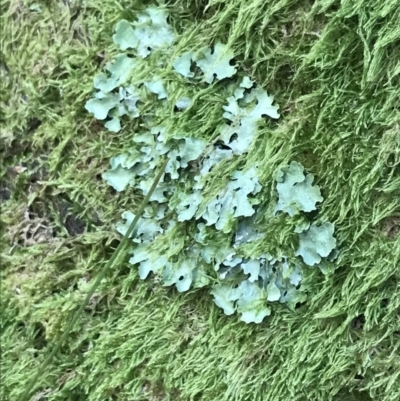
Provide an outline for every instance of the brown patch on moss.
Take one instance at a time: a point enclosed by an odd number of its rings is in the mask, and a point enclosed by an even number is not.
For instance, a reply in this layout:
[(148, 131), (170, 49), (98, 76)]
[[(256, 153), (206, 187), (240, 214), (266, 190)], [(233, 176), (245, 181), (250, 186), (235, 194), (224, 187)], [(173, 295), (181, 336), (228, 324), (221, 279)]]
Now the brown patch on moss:
[(49, 220), (43, 217), (37, 217), (33, 212), (32, 214), (27, 207), (22, 214), (20, 222), (16, 225), (8, 227), (8, 236), (12, 245), (18, 244), (26, 247), (38, 244), (49, 243), (54, 241), (53, 228), (52, 228)]
[(386, 236), (393, 239), (393, 238), (397, 237), (400, 231), (400, 217), (390, 217), (385, 220), (383, 229), (385, 236)]

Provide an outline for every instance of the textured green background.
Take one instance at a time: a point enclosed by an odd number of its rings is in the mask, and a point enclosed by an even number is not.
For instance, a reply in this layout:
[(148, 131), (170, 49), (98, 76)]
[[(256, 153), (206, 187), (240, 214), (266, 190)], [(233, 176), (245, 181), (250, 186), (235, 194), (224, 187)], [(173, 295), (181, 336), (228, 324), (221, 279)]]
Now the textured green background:
[[(275, 96), (283, 114), (274, 130), (265, 132), (265, 140), (257, 144), (256, 158), (263, 162), (264, 180), (270, 179), (277, 164), (296, 159), (317, 177), (325, 199), (319, 218), (334, 222), (340, 253), (335, 274), (316, 274), (307, 304), (293, 312), (282, 305), (273, 306), (273, 315), (260, 325), (245, 325), (235, 317), (225, 317), (204, 289), (181, 294), (150, 281), (142, 282), (127, 263), (115, 268), (100, 287), (77, 326), (36, 389), (34, 400), (222, 400), (231, 401), (328, 400), (400, 400), (400, 124), (400, 6), (398, 0), (306, 0), (169, 1), (171, 22), (178, 31), (193, 32), (186, 44), (202, 42), (208, 45), (217, 38), (233, 47), (240, 65)], [(83, 300), (90, 280), (113, 253), (118, 237), (112, 228), (122, 211), (136, 206), (141, 198), (128, 192), (115, 195), (100, 178), (110, 158), (132, 141), (133, 121), (117, 134), (110, 134), (83, 109), (93, 87), (93, 77), (116, 52), (111, 37), (116, 22), (122, 18), (133, 20), (135, 12), (151, 2), (119, 1), (44, 1), (39, 12), (32, 10), (33, 1), (1, 0), (1, 182), (1, 368), (2, 400), (16, 400), (67, 324), (70, 313)], [(295, 245), (283, 218), (270, 226), (270, 243)]]

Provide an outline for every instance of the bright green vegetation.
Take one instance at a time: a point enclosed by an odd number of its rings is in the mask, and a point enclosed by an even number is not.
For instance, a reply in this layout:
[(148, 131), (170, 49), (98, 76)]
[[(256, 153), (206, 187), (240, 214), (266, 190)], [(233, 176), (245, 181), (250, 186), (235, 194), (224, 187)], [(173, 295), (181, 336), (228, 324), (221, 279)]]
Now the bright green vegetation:
[(397, 1), (290, 1), (166, 2), (167, 18), (153, 10), (154, 2), (60, 2), (46, 6), (27, 1), (2, 1), (2, 128), (2, 275), (1, 292), (2, 396), (9, 401), (17, 398), (67, 326), (71, 314), (82, 302), (94, 277), (109, 258), (147, 192), (163, 155), (170, 156), (165, 177), (143, 216), (133, 240), (131, 262), (123, 261), (104, 279), (85, 312), (36, 389), (36, 399), (67, 400), (395, 400), (400, 398), (400, 109), (400, 6)]

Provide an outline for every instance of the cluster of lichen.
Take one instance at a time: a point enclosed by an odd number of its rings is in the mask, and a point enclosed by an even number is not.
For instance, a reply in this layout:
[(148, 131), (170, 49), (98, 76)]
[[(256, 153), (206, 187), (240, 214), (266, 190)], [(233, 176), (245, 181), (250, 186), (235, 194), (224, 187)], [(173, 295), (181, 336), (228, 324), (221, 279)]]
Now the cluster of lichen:
[[(133, 248), (130, 263), (139, 266), (140, 277), (145, 280), (151, 271), (160, 275), (164, 285), (176, 285), (178, 291), (186, 291), (190, 288), (209, 286), (215, 302), (229, 315), (238, 310), (243, 321), (260, 323), (271, 312), (267, 302), (279, 301), (292, 307), (305, 300), (307, 287), (301, 284), (302, 276), (301, 262), (289, 263), (287, 256), (269, 253), (244, 255), (239, 246), (262, 238), (264, 234), (251, 227), (250, 217), (255, 217), (261, 200), (257, 196), (262, 188), (259, 181), (257, 165), (245, 170), (235, 170), (221, 189), (210, 197), (202, 195), (210, 186), (210, 177), (214, 168), (223, 163), (248, 153), (263, 117), (279, 118), (278, 108), (265, 90), (254, 87), (255, 83), (246, 75), (238, 83), (235, 77), (238, 68), (230, 64), (234, 56), (220, 41), (212, 48), (184, 52), (169, 63), (165, 57), (173, 52), (174, 32), (167, 22), (167, 13), (161, 8), (148, 8), (133, 25), (124, 19), (117, 24), (114, 41), (123, 52), (131, 48), (132, 54), (121, 53), (105, 67), (109, 74), (101, 73), (94, 78), (95, 96), (86, 103), (86, 108), (99, 120), (109, 118), (105, 125), (110, 131), (118, 132), (121, 128), (121, 118), (125, 116), (142, 119), (142, 131), (133, 137), (134, 147), (111, 159), (111, 169), (102, 176), (115, 190), (121, 191), (129, 186), (147, 194), (164, 157), (169, 158), (165, 173), (150, 199), (151, 203), (140, 221), (132, 239), (138, 245)], [(173, 106), (177, 114), (196, 107), (195, 92), (193, 98), (185, 96), (172, 103), (170, 99), (176, 99), (172, 82), (178, 80), (178, 74), (186, 79), (181, 85), (192, 86), (196, 71), (203, 83), (210, 85), (217, 79), (220, 89), (229, 80), (231, 93), (213, 130), (219, 134), (212, 142), (177, 131), (172, 122), (159, 119), (155, 110)], [(313, 175), (304, 175), (302, 166), (293, 162), (290, 166), (280, 168), (276, 178), (279, 197), (276, 210), (286, 212), (290, 215), (316, 210), (316, 203), (323, 201), (318, 186), (312, 185)], [(298, 230), (300, 244), (297, 254), (302, 256), (305, 263), (312, 266), (331, 254), (337, 243), (333, 236), (333, 224), (327, 223), (321, 226), (305, 226)], [(182, 241), (169, 241), (173, 234), (189, 224), (198, 228), (192, 239)], [(153, 58), (155, 65), (151, 76), (140, 76), (140, 65)], [(131, 211), (122, 214), (126, 222), (117, 226), (119, 232), (124, 235), (135, 216)], [(163, 80), (162, 76), (172, 69), (175, 75)], [(146, 99), (152, 99), (151, 108), (142, 107)], [(246, 234), (241, 240), (237, 230)]]

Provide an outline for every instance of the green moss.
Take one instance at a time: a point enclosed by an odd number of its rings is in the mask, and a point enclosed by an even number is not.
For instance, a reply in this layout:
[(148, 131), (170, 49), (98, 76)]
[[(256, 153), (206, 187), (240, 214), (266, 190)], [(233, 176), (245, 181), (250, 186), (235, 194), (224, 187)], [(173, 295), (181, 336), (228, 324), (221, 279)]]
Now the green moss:
[[(172, 25), (180, 32), (187, 32), (177, 51), (195, 49), (219, 40), (232, 46), (238, 63), (262, 87), (273, 93), (281, 108), (282, 120), (263, 126), (248, 156), (237, 161), (248, 166), (260, 163), (265, 205), (275, 198), (273, 176), (276, 168), (295, 159), (314, 175), (324, 198), (316, 221), (333, 221), (340, 251), (335, 272), (324, 277), (316, 271), (310, 272), (308, 303), (293, 312), (281, 305), (273, 306), (273, 314), (261, 326), (249, 326), (223, 314), (214, 304), (206, 290), (195, 290), (185, 294), (163, 288), (155, 281), (139, 282), (137, 271), (124, 261), (105, 279), (89, 307), (36, 389), (36, 396), (53, 400), (155, 399), (191, 400), (396, 400), (400, 397), (398, 348), (400, 343), (399, 311), (400, 237), (381, 229), (400, 215), (399, 120), (398, 100), (400, 95), (398, 1), (289, 1), (224, 1), (169, 2)], [(2, 4), (1, 111), (2, 158), (1, 185), (12, 197), (1, 205), (2, 250), (1, 289), (2, 338), (1, 381), (4, 400), (16, 400), (67, 324), (69, 312), (75, 309), (86, 293), (88, 282), (109, 258), (118, 238), (112, 227), (122, 211), (135, 208), (141, 199), (137, 193), (114, 194), (99, 177), (107, 169), (109, 158), (129, 148), (138, 123), (129, 121), (118, 134), (110, 133), (85, 112), (84, 105), (93, 90), (93, 76), (118, 52), (110, 40), (116, 22), (122, 18), (131, 19), (142, 6), (130, 1), (51, 2), (38, 13), (29, 9), (33, 2), (3, 0)], [(199, 110), (188, 112), (175, 124), (210, 140), (225, 97), (206, 90), (199, 97)], [(295, 222), (278, 217), (261, 222), (267, 238), (256, 249), (262, 253), (271, 247), (294, 253), (298, 245), (292, 233)], [(234, 165), (215, 170), (215, 183), (226, 180)], [(69, 215), (84, 222), (84, 231), (72, 228), (67, 222)], [(27, 167), (26, 172), (19, 172), (18, 165)]]

